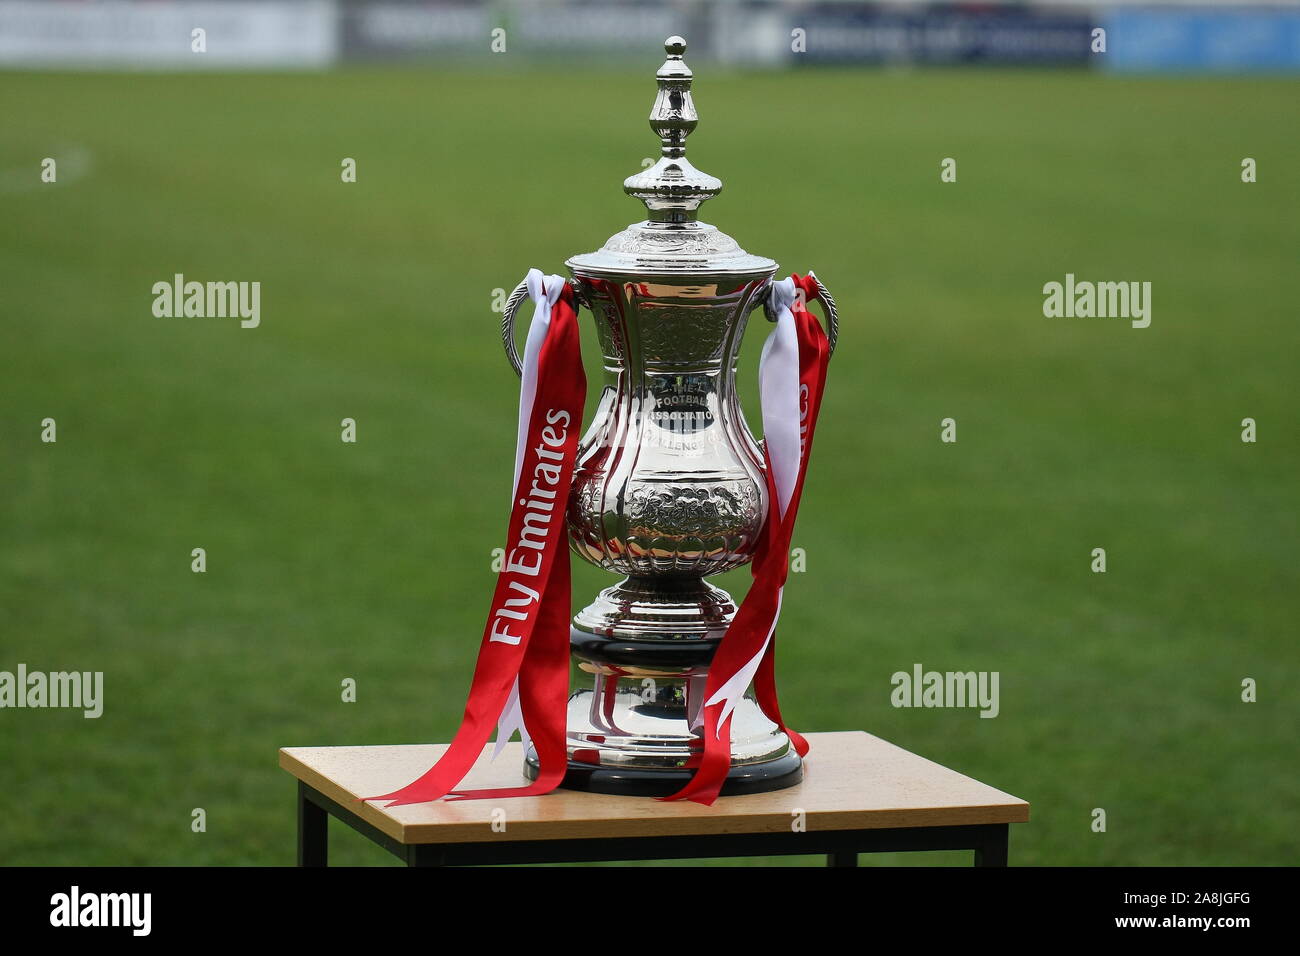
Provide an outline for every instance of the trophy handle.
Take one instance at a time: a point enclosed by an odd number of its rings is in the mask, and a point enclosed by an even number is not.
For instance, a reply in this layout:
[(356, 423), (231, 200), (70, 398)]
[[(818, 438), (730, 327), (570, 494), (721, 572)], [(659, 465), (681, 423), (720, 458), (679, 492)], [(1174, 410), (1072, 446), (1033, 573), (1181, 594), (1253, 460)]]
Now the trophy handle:
[(828, 358), (833, 356), (836, 346), (838, 335), (838, 317), (835, 300), (820, 280), (814, 273), (812, 277), (817, 290), (817, 298), (821, 301), (827, 318)]
[[(501, 326), (501, 334), (504, 348), (508, 359), (517, 376), (522, 377), (522, 365), (515, 341), (515, 328), (516, 314), (520, 306), (527, 297), (527, 282), (523, 280), (515, 288), (507, 299), (503, 311)], [(583, 304), (580, 286), (574, 280), (567, 280), (574, 293), (574, 309)]]
[[(810, 273), (817, 291), (816, 298), (822, 303), (826, 316), (827, 335), (829, 352), (828, 357), (833, 355), (836, 346), (838, 335), (838, 314), (834, 298), (820, 280), (814, 274)], [(766, 296), (766, 287), (763, 296), (763, 308), (766, 319), (773, 323), (777, 321), (777, 316), (772, 310)]]
[(522, 377), (522, 365), (515, 341), (515, 319), (518, 308), (527, 297), (527, 283), (525, 279), (517, 285), (506, 301), (501, 322), (501, 333), (503, 344), (508, 359), (517, 376)]

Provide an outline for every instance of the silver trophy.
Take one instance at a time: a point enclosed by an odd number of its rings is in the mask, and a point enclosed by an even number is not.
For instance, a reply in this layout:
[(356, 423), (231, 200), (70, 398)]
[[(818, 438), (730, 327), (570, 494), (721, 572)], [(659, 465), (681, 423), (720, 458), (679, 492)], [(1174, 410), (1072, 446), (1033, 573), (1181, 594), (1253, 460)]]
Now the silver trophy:
[[(764, 305), (777, 262), (745, 252), (733, 238), (697, 218), (700, 204), (721, 193), (722, 181), (695, 168), (685, 156), (686, 139), (699, 122), (691, 97), (692, 73), (683, 60), (685, 41), (673, 36), (665, 42), (667, 58), (657, 73), (658, 92), (648, 121), (661, 142), (661, 157), (653, 166), (625, 180), (624, 191), (645, 203), (649, 217), (611, 237), (600, 250), (568, 259), (575, 298), (594, 315), (605, 372), (593, 421), (582, 439), (566, 516), (571, 547), (583, 559), (626, 578), (601, 592), (572, 622), (571, 647), (577, 674), (567, 712), (568, 789), (656, 796), (672, 794), (688, 781), (703, 749), (701, 709), (710, 661), (737, 608), (728, 593), (704, 579), (750, 563), (768, 506), (762, 451), (740, 409), (735, 384), (737, 358), (749, 314)], [(759, 708), (750, 691), (732, 717), (732, 764), (723, 795), (780, 789), (800, 782), (803, 764), (787, 737)], [(521, 368), (515, 344), (515, 313), (527, 294), (522, 282), (507, 300), (502, 325), (504, 346), (517, 374)], [(834, 347), (838, 325), (832, 298), (818, 287), (827, 312), (829, 344)], [(536, 754), (529, 749), (524, 770), (531, 780), (538, 774)]]

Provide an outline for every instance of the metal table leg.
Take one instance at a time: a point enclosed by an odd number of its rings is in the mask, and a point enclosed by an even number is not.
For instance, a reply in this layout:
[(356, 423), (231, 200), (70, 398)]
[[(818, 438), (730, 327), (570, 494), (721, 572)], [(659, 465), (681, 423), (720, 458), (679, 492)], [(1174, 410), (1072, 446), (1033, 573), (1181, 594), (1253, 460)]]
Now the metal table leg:
[(297, 819), (298, 823), (297, 862), (298, 867), (327, 867), (328, 847), (328, 812), (308, 799), (306, 785), (299, 780), (297, 799), (298, 806)]
[(1002, 824), (989, 827), (989, 834), (976, 849), (974, 863), (975, 867), (1006, 867), (1008, 863), (1009, 841), (1009, 824)]

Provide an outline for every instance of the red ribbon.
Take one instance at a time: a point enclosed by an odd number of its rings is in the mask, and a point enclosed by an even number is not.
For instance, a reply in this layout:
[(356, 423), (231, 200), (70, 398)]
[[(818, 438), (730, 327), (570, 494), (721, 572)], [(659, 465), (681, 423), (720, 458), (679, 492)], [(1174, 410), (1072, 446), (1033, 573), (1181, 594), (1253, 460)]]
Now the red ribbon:
[(567, 283), (551, 311), (550, 324), (538, 358), (537, 386), (528, 427), (528, 441), (515, 493), (504, 558), (482, 640), (463, 720), (450, 746), (433, 767), (412, 783), (392, 793), (363, 799), (390, 801), (387, 807), (432, 801), (452, 793), (483, 751), (518, 677), (522, 715), (540, 760), (540, 776), (527, 787), (459, 792), (454, 798), (537, 796), (557, 787), (566, 770), (565, 727), (569, 661), (570, 573), (566, 523), (567, 503), (576, 457), (586, 387), (572, 292)]

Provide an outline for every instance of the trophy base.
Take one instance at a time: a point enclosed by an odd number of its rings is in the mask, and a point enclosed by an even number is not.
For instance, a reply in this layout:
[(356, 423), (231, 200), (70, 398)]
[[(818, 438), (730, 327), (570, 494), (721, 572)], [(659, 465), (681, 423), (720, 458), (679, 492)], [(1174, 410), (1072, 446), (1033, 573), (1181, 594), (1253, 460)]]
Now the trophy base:
[[(571, 633), (574, 673), (566, 717), (567, 770), (560, 786), (572, 790), (659, 798), (677, 793), (692, 779), (704, 749), (703, 708), (711, 659), (737, 608), (727, 593), (696, 577), (634, 576), (601, 592), (597, 599), (574, 618)], [(763, 793), (794, 786), (802, 780), (803, 764), (785, 732), (762, 712), (750, 690), (729, 704), (730, 767), (720, 795)], [(524, 771), (530, 780), (538, 776), (536, 753), (528, 749)]]
[[(570, 761), (560, 787), (570, 790), (628, 796), (663, 797), (677, 792), (691, 780), (694, 774), (692, 770), (641, 769), (597, 766)], [(720, 792), (720, 796), (736, 796), (781, 790), (801, 783), (803, 770), (801, 758), (792, 750), (783, 757), (760, 764), (733, 766)], [(538, 771), (535, 755), (531, 748), (525, 761), (524, 773), (529, 780), (537, 779)]]
[[(636, 796), (663, 797), (677, 792), (691, 780), (704, 747), (697, 708), (706, 675), (659, 674), (658, 678), (612, 674), (580, 661), (578, 673), (592, 683), (579, 688), (570, 696), (567, 720), (567, 768), (561, 787), (574, 790)], [(726, 796), (767, 792), (794, 786), (802, 780), (802, 761), (785, 733), (764, 715), (751, 696), (739, 699), (731, 719), (731, 766), (720, 794)], [(527, 748), (524, 771), (528, 779), (536, 779), (539, 770), (535, 750)]]

